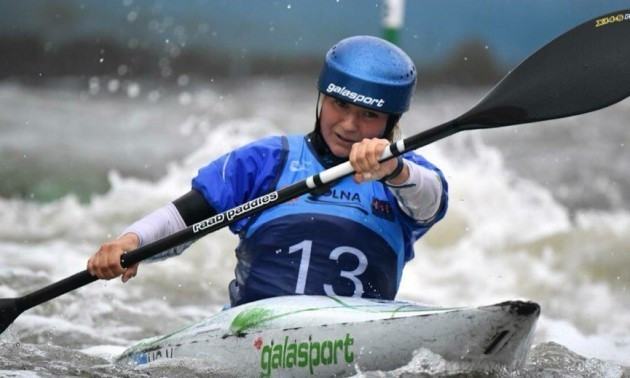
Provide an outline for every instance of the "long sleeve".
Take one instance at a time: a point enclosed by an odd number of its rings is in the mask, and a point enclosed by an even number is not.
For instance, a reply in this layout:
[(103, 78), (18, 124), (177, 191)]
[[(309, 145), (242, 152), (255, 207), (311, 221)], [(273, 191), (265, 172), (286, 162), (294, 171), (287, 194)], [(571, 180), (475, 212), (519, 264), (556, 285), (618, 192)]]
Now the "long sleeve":
[(387, 184), (397, 200), (400, 208), (409, 216), (419, 222), (424, 223), (430, 222), (435, 218), (439, 211), (441, 206), (443, 189), (442, 181), (439, 175), (434, 171), (408, 160), (402, 159), (409, 169), (409, 177), (407, 181), (399, 185), (395, 185)]
[[(137, 221), (124, 230), (123, 234), (128, 233), (133, 233), (137, 235), (140, 241), (139, 247), (150, 243), (170, 235), (186, 228), (186, 225), (182, 217), (172, 202), (158, 209)], [(189, 242), (165, 251), (146, 260), (149, 261), (156, 261), (165, 259), (180, 254), (193, 243)]]

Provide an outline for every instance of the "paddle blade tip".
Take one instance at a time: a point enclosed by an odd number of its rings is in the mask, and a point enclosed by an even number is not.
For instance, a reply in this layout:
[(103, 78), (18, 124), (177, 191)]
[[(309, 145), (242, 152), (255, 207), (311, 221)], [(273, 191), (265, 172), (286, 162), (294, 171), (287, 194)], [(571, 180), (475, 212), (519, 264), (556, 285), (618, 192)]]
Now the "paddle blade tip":
[(4, 332), (13, 322), (20, 314), (20, 312), (18, 308), (16, 299), (8, 298), (10, 299), (0, 299), (0, 334)]

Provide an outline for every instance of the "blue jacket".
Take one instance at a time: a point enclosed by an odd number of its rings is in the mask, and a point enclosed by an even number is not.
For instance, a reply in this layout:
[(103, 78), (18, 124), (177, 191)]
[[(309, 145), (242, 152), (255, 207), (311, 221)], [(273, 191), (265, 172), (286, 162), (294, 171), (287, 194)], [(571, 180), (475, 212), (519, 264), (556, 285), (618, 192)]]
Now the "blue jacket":
[[(442, 203), (439, 212), (430, 222), (420, 223), (406, 215), (398, 206), (396, 199), (388, 188), (378, 181), (356, 184), (351, 177), (346, 177), (330, 188), (315, 194), (307, 194), (271, 208), (258, 215), (243, 219), (230, 226), (231, 231), (239, 235), (240, 242), (236, 250), (237, 259), (236, 278), (229, 286), (232, 306), (269, 297), (294, 294), (357, 296), (373, 298), (394, 299), (398, 289), (404, 264), (414, 257), (413, 244), (436, 222), (445, 215), (448, 199), (447, 184), (440, 170), (416, 153), (406, 153), (403, 158), (437, 172), (443, 183)], [(201, 193), (217, 212), (223, 212), (248, 201), (323, 171), (326, 165), (305, 135), (291, 135), (284, 137), (269, 137), (252, 143), (223, 156), (201, 169), (192, 186)]]

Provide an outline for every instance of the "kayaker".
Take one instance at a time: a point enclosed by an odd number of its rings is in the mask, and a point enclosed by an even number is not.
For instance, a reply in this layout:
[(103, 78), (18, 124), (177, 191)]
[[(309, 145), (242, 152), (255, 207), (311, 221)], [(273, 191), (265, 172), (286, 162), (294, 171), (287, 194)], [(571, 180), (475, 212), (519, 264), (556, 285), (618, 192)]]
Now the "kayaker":
[[(200, 221), (348, 160), (356, 171), (353, 177), (347, 177), (330, 188), (294, 199), (232, 224), (229, 229), (239, 237), (235, 278), (229, 285), (231, 306), (269, 297), (294, 294), (333, 295), (394, 299), (398, 289), (404, 264), (414, 257), (413, 244), (445, 215), (448, 199), (447, 183), (440, 170), (415, 152), (379, 164), (377, 160), (387, 145), (399, 137), (398, 120), (408, 110), (415, 87), (417, 74), (412, 60), (395, 45), (375, 37), (357, 36), (342, 40), (328, 51), (317, 84), (319, 92), (314, 130), (306, 135), (271, 136), (254, 142), (220, 157), (201, 169), (192, 182), (192, 190), (129, 226), (118, 239), (104, 244), (88, 261), (88, 271), (102, 279), (111, 279), (121, 275), (124, 282), (137, 274), (138, 264), (124, 270), (119, 263), (121, 254), (169, 235)], [(181, 254), (189, 244), (158, 254), (153, 261)]]

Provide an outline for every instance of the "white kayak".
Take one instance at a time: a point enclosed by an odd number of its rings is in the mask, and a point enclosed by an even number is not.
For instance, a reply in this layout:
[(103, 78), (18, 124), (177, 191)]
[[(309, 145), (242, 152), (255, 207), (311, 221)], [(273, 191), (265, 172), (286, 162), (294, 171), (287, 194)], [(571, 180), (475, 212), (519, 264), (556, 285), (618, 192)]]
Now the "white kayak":
[(347, 375), (362, 371), (395, 369), (408, 363), (416, 349), (425, 348), (448, 360), (461, 361), (486, 361), (510, 367), (518, 367), (523, 364), (531, 345), (534, 328), (540, 312), (539, 306), (532, 302), (510, 301), (488, 306), (455, 308), (430, 307), (410, 302), (375, 300), (358, 298), (315, 296), (288, 296), (266, 299), (246, 304), (227, 310), (168, 335), (143, 340), (125, 350), (115, 361), (122, 364), (146, 364), (160, 359), (185, 357), (200, 359), (225, 376), (260, 376)]

